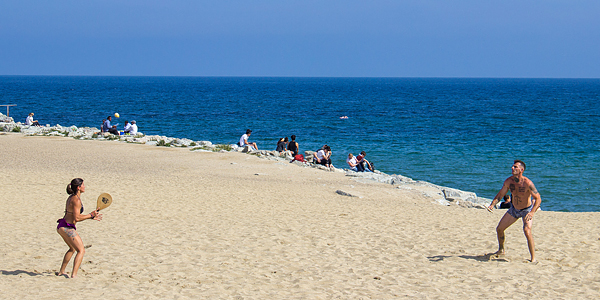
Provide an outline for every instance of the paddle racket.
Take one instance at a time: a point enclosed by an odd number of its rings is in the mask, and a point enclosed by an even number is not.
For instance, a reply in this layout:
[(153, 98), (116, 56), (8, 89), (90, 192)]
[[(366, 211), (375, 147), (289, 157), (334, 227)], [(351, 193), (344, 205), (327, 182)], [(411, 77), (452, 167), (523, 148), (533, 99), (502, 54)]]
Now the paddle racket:
[(98, 197), (97, 202), (97, 210), (101, 210), (106, 208), (110, 206), (111, 205), (113, 200), (111, 195), (107, 193), (103, 193)]

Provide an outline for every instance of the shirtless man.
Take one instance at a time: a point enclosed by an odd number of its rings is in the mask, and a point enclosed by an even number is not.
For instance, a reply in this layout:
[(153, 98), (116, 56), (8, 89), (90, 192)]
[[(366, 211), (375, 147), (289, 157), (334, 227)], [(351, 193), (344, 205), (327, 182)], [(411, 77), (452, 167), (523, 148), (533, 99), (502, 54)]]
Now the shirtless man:
[(488, 209), (491, 211), (495, 206), (497, 202), (499, 202), (510, 189), (512, 197), (511, 206), (501, 219), (496, 229), (499, 246), (498, 251), (494, 254), (499, 255), (504, 255), (505, 251), (504, 247), (505, 237), (504, 231), (520, 218), (523, 218), (523, 230), (527, 240), (529, 250), (531, 257), (530, 262), (536, 262), (535, 255), (535, 246), (532, 231), (533, 218), (535, 213), (539, 208), (541, 203), (541, 197), (531, 180), (522, 175), (526, 167), (524, 162), (520, 160), (515, 160), (512, 169), (512, 176), (505, 180), (502, 188), (493, 200)]

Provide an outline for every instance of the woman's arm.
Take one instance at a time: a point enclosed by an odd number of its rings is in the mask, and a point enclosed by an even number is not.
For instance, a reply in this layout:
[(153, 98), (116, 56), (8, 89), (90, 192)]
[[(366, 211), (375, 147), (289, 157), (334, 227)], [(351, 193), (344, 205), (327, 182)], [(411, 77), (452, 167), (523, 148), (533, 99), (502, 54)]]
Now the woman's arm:
[(82, 206), (81, 202), (78, 198), (73, 204), (73, 209), (74, 219), (77, 223), (78, 222), (88, 219), (92, 219), (98, 215), (98, 211), (96, 210), (89, 214), (85, 214), (85, 215), (80, 214), (81, 206)]

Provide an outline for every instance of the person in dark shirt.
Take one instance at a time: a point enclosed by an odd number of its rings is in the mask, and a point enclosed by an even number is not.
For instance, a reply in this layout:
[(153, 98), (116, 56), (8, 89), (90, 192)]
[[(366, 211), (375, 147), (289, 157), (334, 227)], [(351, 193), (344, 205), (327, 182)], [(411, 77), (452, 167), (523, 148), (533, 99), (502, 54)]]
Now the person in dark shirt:
[(288, 144), (287, 146), (287, 150), (291, 151), (293, 156), (295, 156), (298, 154), (299, 148), (298, 143), (294, 140), (296, 140), (296, 136), (295, 135), (291, 135), (291, 140)]
[(108, 116), (102, 127), (102, 131), (104, 132), (108, 132), (114, 135), (119, 135), (119, 133), (116, 127), (116, 125), (111, 125), (112, 116)]
[(286, 137), (279, 139), (279, 140), (277, 144), (276, 151), (281, 153), (282, 152), (286, 150), (288, 142), (288, 138)]

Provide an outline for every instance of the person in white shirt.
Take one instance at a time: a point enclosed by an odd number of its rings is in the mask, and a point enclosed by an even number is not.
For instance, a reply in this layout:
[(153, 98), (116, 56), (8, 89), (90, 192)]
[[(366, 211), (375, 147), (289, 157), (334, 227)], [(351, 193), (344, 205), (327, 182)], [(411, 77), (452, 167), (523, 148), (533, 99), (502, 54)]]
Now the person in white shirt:
[(323, 165), (327, 167), (332, 167), (331, 158), (331, 150), (329, 146), (328, 145), (324, 145), (323, 147), (313, 154), (315, 160), (317, 164), (319, 164)]
[(135, 120), (132, 120), (130, 125), (130, 129), (129, 131), (130, 135), (136, 135), (138, 132), (138, 128)]
[(357, 165), (358, 163), (356, 159), (353, 155), (352, 153), (349, 153), (348, 157), (346, 161), (352, 171), (358, 172)]
[(238, 145), (241, 147), (249, 146), (254, 149), (251, 150), (258, 150), (257, 144), (248, 142), (248, 138), (249, 138), (253, 130), (247, 129), (245, 134), (241, 136)]
[(131, 127), (131, 123), (130, 125), (128, 121), (125, 121), (124, 128), (123, 132), (126, 134), (130, 133)]
[(26, 119), (26, 125), (33, 126), (41, 126), (37, 120), (33, 120), (34, 113), (29, 113), (28, 117)]

